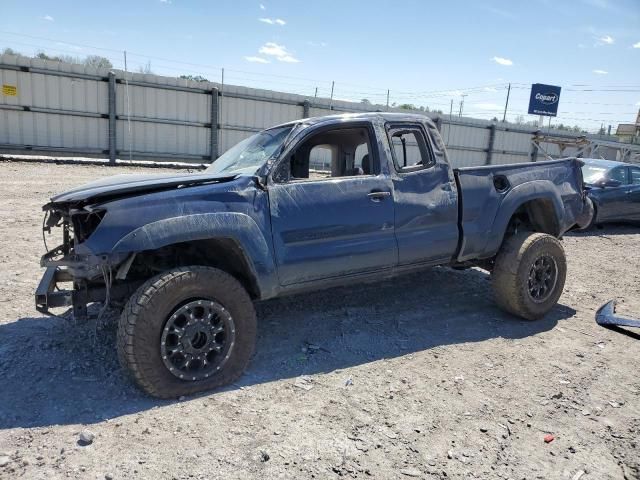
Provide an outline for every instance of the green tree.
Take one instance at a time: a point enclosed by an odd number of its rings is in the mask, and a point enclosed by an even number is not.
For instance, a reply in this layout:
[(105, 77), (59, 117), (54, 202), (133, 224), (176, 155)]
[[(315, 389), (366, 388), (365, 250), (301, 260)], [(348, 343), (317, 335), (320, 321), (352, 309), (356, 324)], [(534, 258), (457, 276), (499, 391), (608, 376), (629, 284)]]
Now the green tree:
[(39, 51), (35, 56), (35, 58), (46, 60), (59, 62), (64, 63), (76, 64), (80, 64), (81, 62), (79, 58), (68, 55), (51, 56), (47, 54), (43, 51)]
[(189, 80), (197, 82), (208, 82), (210, 81), (206, 78), (200, 75), (195, 75), (188, 74), (190, 75), (180, 75), (179, 78), (182, 79)]

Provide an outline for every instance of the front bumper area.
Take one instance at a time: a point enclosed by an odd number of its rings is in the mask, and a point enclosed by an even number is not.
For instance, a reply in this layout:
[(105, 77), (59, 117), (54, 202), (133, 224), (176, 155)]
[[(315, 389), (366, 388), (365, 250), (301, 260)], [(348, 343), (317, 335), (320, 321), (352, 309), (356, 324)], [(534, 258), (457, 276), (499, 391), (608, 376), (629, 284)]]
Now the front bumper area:
[[(87, 320), (87, 305), (91, 303), (103, 303), (107, 301), (122, 300), (126, 301), (143, 281), (114, 282), (110, 287), (108, 292), (104, 283), (89, 282), (85, 280), (74, 278), (68, 270), (54, 266), (48, 266), (35, 292), (35, 307), (37, 311), (47, 315), (57, 315), (49, 309), (64, 307), (72, 307), (75, 321), (80, 322)], [(67, 289), (63, 288), (65, 284), (71, 287)]]
[[(74, 317), (77, 321), (82, 321), (87, 319), (87, 304), (91, 302), (101, 301), (105, 301), (105, 288), (88, 290), (85, 282), (74, 282), (72, 276), (68, 271), (55, 266), (48, 266), (35, 292), (35, 309), (41, 313), (48, 315), (56, 315), (49, 309), (64, 307), (73, 307)], [(72, 288), (68, 289), (60, 288), (59, 284), (68, 284), (72, 281)]]
[(65, 281), (70, 281), (71, 279), (66, 272), (61, 270), (56, 267), (48, 267), (45, 272), (35, 292), (35, 303), (37, 311), (50, 315), (49, 308), (67, 307), (72, 305), (72, 299), (73, 291), (57, 290), (57, 283)]

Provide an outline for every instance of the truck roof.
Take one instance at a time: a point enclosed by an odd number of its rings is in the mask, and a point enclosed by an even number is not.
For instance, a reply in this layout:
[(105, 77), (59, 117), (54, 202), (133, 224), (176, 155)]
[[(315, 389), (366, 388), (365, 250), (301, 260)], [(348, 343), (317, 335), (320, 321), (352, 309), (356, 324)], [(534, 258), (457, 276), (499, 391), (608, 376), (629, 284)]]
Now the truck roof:
[(435, 126), (434, 122), (427, 115), (411, 113), (385, 112), (364, 112), (360, 113), (348, 113), (324, 116), (306, 118), (288, 122), (278, 126), (279, 127), (290, 125), (303, 124), (309, 125), (330, 124), (340, 123), (346, 120), (353, 120), (372, 121), (376, 119), (381, 118), (386, 121), (402, 121), (427, 122), (433, 126)]

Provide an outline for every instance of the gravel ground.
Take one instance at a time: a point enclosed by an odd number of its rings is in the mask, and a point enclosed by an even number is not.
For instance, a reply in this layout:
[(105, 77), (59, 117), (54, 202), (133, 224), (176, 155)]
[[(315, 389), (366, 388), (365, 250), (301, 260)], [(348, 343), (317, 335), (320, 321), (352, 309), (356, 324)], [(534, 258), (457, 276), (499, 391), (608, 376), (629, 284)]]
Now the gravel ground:
[[(239, 383), (220, 391), (176, 401), (160, 401), (143, 396), (120, 370), (115, 356), (113, 319), (76, 326), (68, 318), (45, 318), (33, 309), (33, 293), (40, 276), (42, 206), (52, 194), (97, 177), (144, 169), (14, 163), (0, 163), (3, 185), (0, 195), (0, 350), (0, 478), (56, 479), (195, 478), (368, 478), (639, 479), (640, 475), (640, 340), (595, 325), (594, 310), (612, 297), (620, 298), (620, 312), (640, 317), (640, 228), (615, 226), (592, 232), (567, 235), (563, 243), (568, 255), (569, 275), (561, 302), (544, 320), (529, 323), (504, 314), (493, 305), (488, 275), (480, 270), (455, 271), (441, 268), (384, 282), (274, 300), (258, 304), (259, 334), (256, 357)], [(79, 437), (83, 432), (92, 443), (84, 446)], [(548, 444), (543, 440), (549, 433), (555, 438)]]

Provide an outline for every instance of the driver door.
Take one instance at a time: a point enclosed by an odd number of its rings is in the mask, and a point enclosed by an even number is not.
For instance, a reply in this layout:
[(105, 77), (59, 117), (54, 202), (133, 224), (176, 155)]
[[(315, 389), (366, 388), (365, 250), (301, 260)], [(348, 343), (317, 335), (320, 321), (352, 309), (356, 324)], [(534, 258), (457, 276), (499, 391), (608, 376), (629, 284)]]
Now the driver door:
[(356, 127), (350, 124), (348, 128), (333, 127), (316, 131), (304, 138), (276, 168), (270, 180), (268, 191), (272, 223), (272, 233), (279, 279), (283, 286), (370, 272), (390, 268), (397, 264), (397, 246), (394, 234), (393, 184), (387, 176), (379, 175), (380, 170), (378, 153), (370, 125)]

